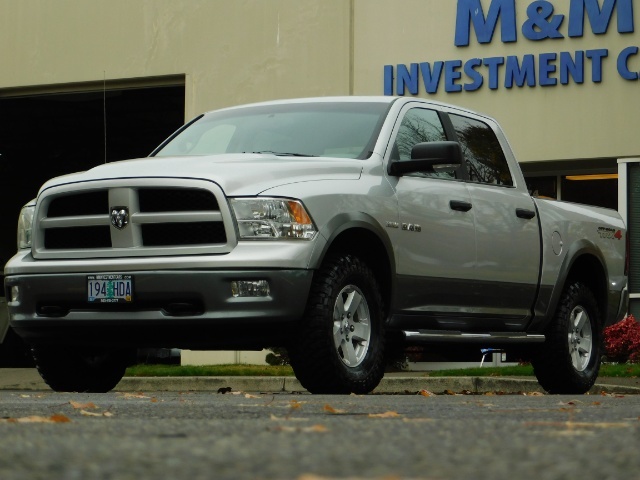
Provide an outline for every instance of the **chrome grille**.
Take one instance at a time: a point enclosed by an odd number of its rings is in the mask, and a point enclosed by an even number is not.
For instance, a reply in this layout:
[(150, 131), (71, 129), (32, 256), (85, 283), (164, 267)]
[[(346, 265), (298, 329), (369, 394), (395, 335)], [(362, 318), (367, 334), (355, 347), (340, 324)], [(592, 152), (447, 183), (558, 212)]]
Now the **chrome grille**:
[[(209, 182), (192, 180), (145, 179), (102, 182), (52, 188), (39, 198), (34, 237), (34, 255), (38, 258), (75, 258), (216, 253), (225, 253), (231, 250), (230, 242), (235, 242), (235, 231), (224, 195), (216, 185)], [(127, 209), (129, 216), (129, 225), (119, 229), (111, 224), (111, 208)]]

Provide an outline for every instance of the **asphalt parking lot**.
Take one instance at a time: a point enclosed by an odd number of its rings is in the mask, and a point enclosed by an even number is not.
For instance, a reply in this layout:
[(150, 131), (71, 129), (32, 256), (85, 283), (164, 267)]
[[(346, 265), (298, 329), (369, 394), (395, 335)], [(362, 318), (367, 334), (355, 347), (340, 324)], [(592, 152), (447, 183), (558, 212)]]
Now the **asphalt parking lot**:
[(112, 392), (104, 394), (90, 394), (0, 390), (0, 476), (3, 480), (76, 479), (134, 480), (166, 478), (212, 479), (378, 480), (405, 479), (442, 480), (468, 479), (483, 480), (596, 479), (600, 480), (639, 479), (640, 465), (638, 442), (640, 431), (640, 395), (603, 394), (578, 396), (533, 394), (509, 395), (317, 395), (284, 393), (208, 392)]

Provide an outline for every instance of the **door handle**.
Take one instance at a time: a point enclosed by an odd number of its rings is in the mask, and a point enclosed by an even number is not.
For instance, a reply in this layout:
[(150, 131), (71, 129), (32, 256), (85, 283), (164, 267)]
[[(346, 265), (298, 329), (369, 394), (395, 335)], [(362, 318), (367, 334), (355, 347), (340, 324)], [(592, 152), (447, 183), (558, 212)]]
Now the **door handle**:
[(466, 212), (472, 209), (472, 204), (468, 202), (464, 201), (455, 200), (451, 200), (450, 203), (450, 208), (455, 211)]
[(533, 219), (536, 215), (535, 211), (527, 209), (520, 208), (516, 208), (516, 213), (517, 217), (525, 219)]

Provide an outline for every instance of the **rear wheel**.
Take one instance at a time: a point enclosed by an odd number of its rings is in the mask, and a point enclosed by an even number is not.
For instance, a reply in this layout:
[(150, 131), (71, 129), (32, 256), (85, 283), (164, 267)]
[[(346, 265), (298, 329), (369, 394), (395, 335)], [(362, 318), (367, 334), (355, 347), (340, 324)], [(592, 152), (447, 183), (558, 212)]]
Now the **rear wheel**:
[(307, 305), (306, 315), (300, 330), (288, 349), (292, 366), (297, 377), (303, 386), (312, 393), (368, 393), (378, 385), (384, 373), (384, 326), (379, 288), (373, 273), (363, 261), (352, 255), (344, 254), (329, 258), (315, 276)]
[(577, 281), (569, 284), (562, 296), (553, 322), (546, 333), (546, 342), (532, 360), (535, 374), (541, 386), (550, 393), (579, 394), (586, 393), (596, 381), (600, 368), (602, 345), (600, 313), (594, 296), (590, 289), (582, 283)]
[(133, 357), (133, 351), (117, 349), (82, 349), (70, 347), (33, 346), (32, 351), (38, 372), (44, 380), (53, 390), (61, 392), (83, 392), (102, 393), (110, 391), (117, 385), (124, 375), (126, 368)]

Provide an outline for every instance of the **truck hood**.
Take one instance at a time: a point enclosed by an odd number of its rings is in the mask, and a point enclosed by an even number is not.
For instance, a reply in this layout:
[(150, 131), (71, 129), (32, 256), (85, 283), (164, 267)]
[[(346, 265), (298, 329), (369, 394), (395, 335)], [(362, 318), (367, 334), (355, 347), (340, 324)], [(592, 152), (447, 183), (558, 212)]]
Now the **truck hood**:
[(228, 196), (257, 195), (269, 189), (286, 184), (323, 180), (358, 180), (363, 168), (362, 160), (340, 158), (298, 157), (276, 156), (272, 154), (225, 154), (223, 155), (172, 157), (154, 157), (116, 162), (105, 164), (84, 172), (67, 175), (50, 180), (41, 188), (44, 190), (53, 186), (72, 183), (82, 183), (98, 180), (128, 178), (192, 178), (212, 181), (220, 185)]

